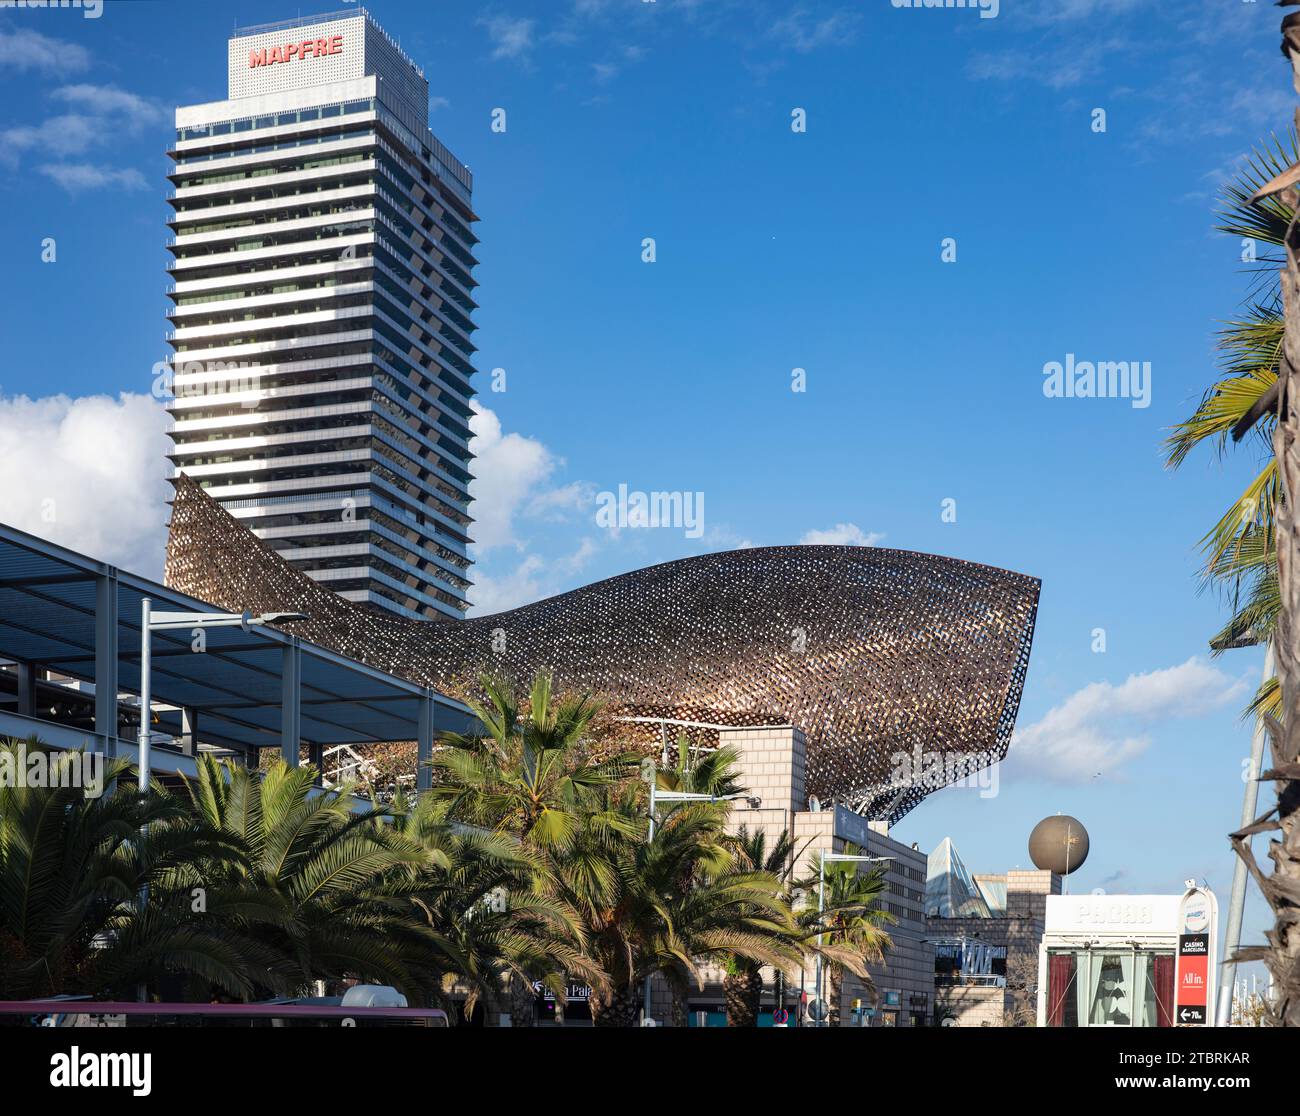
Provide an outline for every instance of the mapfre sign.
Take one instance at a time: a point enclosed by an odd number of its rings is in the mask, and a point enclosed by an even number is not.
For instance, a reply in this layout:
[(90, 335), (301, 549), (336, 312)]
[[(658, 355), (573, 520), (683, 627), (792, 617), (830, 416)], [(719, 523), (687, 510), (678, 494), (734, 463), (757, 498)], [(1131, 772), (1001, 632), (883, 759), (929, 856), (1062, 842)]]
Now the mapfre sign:
[(321, 57), (343, 53), (343, 35), (335, 35), (331, 37), (288, 43), (282, 46), (250, 50), (249, 69), (283, 63)]

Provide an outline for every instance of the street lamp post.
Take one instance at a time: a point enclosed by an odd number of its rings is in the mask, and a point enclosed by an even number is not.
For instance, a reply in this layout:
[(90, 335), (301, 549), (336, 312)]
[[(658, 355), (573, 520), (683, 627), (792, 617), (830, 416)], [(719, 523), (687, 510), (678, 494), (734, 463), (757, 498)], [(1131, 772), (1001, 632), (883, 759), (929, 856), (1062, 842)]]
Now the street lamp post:
[[(825, 863), (830, 862), (872, 863), (893, 860), (893, 857), (883, 857), (838, 853), (822, 853), (819, 860), (818, 915), (818, 947), (822, 945), (823, 934), (820, 927), (824, 909)], [(822, 1009), (826, 1008), (823, 995), (823, 959), (819, 948), (816, 964), (815, 983), (815, 996)], [(816, 1020), (817, 1026), (825, 1026), (824, 1020)]]
[(647, 843), (653, 839), (655, 828), (655, 812), (658, 804), (665, 802), (709, 802), (714, 803), (744, 799), (749, 800), (754, 809), (761, 803), (761, 798), (744, 791), (725, 795), (714, 795), (705, 793), (687, 792), (657, 791), (655, 782), (651, 780), (649, 788), (649, 820)]
[[(147, 796), (152, 777), (150, 713), (151, 697), (151, 636), (154, 631), (165, 630), (241, 626), (246, 630), (271, 623), (309, 619), (306, 614), (294, 612), (276, 612), (254, 615), (246, 610), (241, 613), (197, 612), (153, 612), (151, 599), (145, 596), (141, 603), (140, 704), (140, 723), (137, 739), (138, 792), (142, 799)], [(142, 910), (147, 906), (149, 885), (145, 882), (140, 886), (139, 905)], [(138, 1001), (143, 1002), (147, 999), (147, 987), (142, 983), (137, 990)], [(146, 827), (142, 826), (140, 843), (142, 852)]]
[[(753, 809), (761, 805), (761, 798), (746, 791), (723, 795), (693, 792), (657, 791), (657, 773), (651, 760), (642, 769), (649, 786), (649, 815), (646, 844), (653, 840), (655, 829), (655, 817), (657, 806), (664, 802), (717, 802), (747, 799)], [(643, 1016), (643, 1026), (651, 1019), (651, 975), (647, 975), (644, 985)]]

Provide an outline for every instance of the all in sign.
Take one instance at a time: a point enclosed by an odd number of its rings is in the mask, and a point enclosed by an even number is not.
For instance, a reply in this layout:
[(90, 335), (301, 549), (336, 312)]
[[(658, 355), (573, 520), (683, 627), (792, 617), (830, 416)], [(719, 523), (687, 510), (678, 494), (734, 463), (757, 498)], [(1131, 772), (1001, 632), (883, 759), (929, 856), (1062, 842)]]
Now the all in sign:
[(1217, 899), (1208, 888), (1197, 887), (1193, 881), (1188, 881), (1188, 890), (1181, 901), (1178, 920), (1178, 937), (1174, 1019), (1175, 1026), (1206, 1026), (1211, 1023), (1210, 1012), (1213, 1002), (1214, 968), (1211, 963), (1214, 950), (1217, 915)]

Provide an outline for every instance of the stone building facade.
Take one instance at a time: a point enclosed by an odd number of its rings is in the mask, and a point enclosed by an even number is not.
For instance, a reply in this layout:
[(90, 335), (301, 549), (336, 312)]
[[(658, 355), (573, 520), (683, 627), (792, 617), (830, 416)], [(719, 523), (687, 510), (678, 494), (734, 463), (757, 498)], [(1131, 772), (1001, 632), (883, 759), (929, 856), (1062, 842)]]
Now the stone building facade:
[(1046, 897), (1062, 893), (1062, 877), (1049, 871), (1016, 869), (1006, 872), (1004, 877), (980, 877), (1005, 880), (1006, 908), (990, 917), (929, 917), (925, 920), (929, 940), (950, 942), (970, 940), (1005, 952), (1005, 972), (994, 978), (957, 975), (936, 978), (936, 1023), (952, 1026), (982, 1026), (1033, 1025), (1039, 948), (1046, 928)]

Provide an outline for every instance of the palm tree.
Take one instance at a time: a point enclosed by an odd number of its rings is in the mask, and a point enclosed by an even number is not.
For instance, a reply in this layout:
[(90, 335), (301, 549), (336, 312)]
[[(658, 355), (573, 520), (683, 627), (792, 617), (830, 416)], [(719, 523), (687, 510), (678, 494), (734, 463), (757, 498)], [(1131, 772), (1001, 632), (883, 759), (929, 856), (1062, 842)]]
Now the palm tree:
[(512, 835), (460, 824), (450, 819), (447, 800), (424, 794), (413, 807), (399, 794), (393, 802), (396, 831), (422, 848), (427, 858), (420, 868), (412, 900), (426, 923), (441, 974), (441, 999), (458, 982), (469, 988), (463, 1009), (467, 1019), (482, 997), (496, 1004), (509, 995), (512, 1017), (524, 1026), (531, 1019), (535, 999), (532, 974), (537, 972), (559, 997), (571, 976), (599, 986), (604, 976), (585, 958), (581, 929), (572, 911), (534, 886), (533, 880), (546, 869), (542, 858)]
[[(648, 948), (657, 972), (664, 977), (670, 990), (672, 1026), (687, 1026), (687, 999), (692, 984), (702, 988), (706, 964), (740, 963), (760, 972), (765, 964), (787, 972), (797, 967), (801, 954), (795, 944), (795, 926), (780, 878), (770, 873), (752, 870), (733, 861), (719, 870), (705, 860), (692, 867), (689, 878), (668, 890), (664, 910), (652, 913), (659, 921)], [(660, 840), (657, 831), (650, 852)]]
[[(817, 909), (819, 878), (812, 875), (798, 885), (809, 899), (798, 915), (804, 939), (821, 958), (827, 977), (828, 1025), (834, 1027), (840, 1023), (843, 980), (847, 971), (872, 988), (867, 964), (882, 962), (893, 942), (884, 927), (898, 920), (878, 905), (885, 888), (883, 869), (877, 868), (862, 873), (854, 862), (832, 861), (824, 865), (824, 891), (820, 916)], [(848, 853), (856, 854), (861, 851), (850, 843), (845, 846)]]
[(274, 953), (264, 983), (302, 987), (315, 980), (341, 980), (348, 977), (392, 985), (419, 1000), (440, 975), (428, 928), (410, 902), (426, 854), (391, 825), (378, 824), (392, 817), (388, 807), (357, 808), (349, 789), (321, 790), (315, 786), (316, 771), (310, 766), (292, 767), (279, 761), (260, 773), (201, 756), (196, 777), (183, 782), (196, 818), (243, 850), (243, 860), (201, 861), (197, 868), (214, 884), (257, 901), (244, 922), (244, 929)]
[[(766, 831), (760, 829), (752, 832), (742, 823), (737, 832), (733, 845), (738, 861), (750, 869), (769, 873), (784, 885), (788, 884), (796, 858), (796, 845), (788, 830), (783, 830), (769, 847)], [(733, 957), (727, 959), (723, 988), (728, 1027), (757, 1027), (763, 984), (762, 968), (751, 960)]]
[[(541, 670), (534, 678), (525, 704), (518, 701), (511, 680), (483, 674), (479, 679), (487, 701), (467, 703), (487, 732), (480, 734), (443, 734), (442, 748), (432, 762), (440, 778), (426, 796), (444, 802), (446, 817), (510, 835), (541, 857), (544, 866), (550, 856), (568, 848), (582, 824), (582, 814), (592, 792), (627, 777), (634, 758), (622, 755), (602, 760), (592, 755), (587, 742), (602, 708), (587, 695), (553, 695), (551, 673)], [(535, 980), (545, 978), (539, 967), (514, 966), (510, 979), (511, 1025), (528, 1026), (534, 1022)], [(548, 869), (541, 866), (534, 879), (537, 890)]]
[(643, 981), (655, 972), (663, 972), (674, 994), (676, 1022), (683, 1022), (684, 991), (701, 980), (703, 963), (735, 955), (760, 963), (788, 966), (795, 954), (785, 942), (793, 928), (779, 881), (767, 873), (747, 871), (736, 867), (725, 838), (726, 804), (681, 803), (661, 814), (652, 839), (647, 840), (646, 798), (640, 783), (629, 781), (601, 792), (600, 801), (582, 815), (582, 824), (571, 843), (552, 857), (553, 887), (580, 915), (592, 960), (609, 976), (607, 987), (590, 998), (593, 1021), (598, 1026), (635, 1026)]
[[(1276, 265), (1283, 261), (1280, 253), (1259, 253), (1259, 245), (1281, 247), (1294, 211), (1285, 196), (1257, 197), (1258, 189), (1297, 159), (1297, 137), (1293, 129), (1283, 141), (1274, 136), (1254, 150), (1234, 177), (1223, 188), (1217, 229), (1251, 247), (1246, 255), (1253, 278), (1250, 298), (1240, 319), (1227, 322), (1218, 335), (1223, 375), (1207, 390), (1192, 416), (1177, 425), (1166, 443), (1167, 465), (1177, 468), (1202, 444), (1210, 444), (1220, 456), (1247, 436), (1257, 452), (1258, 471), (1240, 495), (1201, 540), (1205, 556), (1204, 583), (1230, 595), (1233, 616), (1211, 640), (1212, 653), (1271, 637), (1281, 603), (1277, 585), (1275, 523), (1281, 492), (1272, 443), (1276, 423), (1279, 363), (1283, 347), (1282, 301)], [(1246, 713), (1278, 713), (1276, 682), (1267, 679)]]
[[(74, 992), (100, 997), (124, 994), (135, 986), (179, 975), (242, 997), (253, 988), (253, 968), (261, 958), (251, 944), (233, 932), (219, 895), (207, 892), (197, 905), (195, 889), (203, 884), (192, 868), (199, 861), (216, 864), (236, 863), (240, 850), (190, 817), (183, 805), (157, 788), (147, 796), (138, 795), (126, 760), (105, 760), (101, 795), (92, 798), (73, 785), (32, 786), (21, 780), (0, 780), (0, 999), (20, 999)], [(44, 754), (59, 784), (70, 783), (69, 770), (82, 764), (83, 752), (55, 752), (33, 738), (0, 742), (1, 761), (16, 771), (24, 755)], [(147, 887), (148, 902), (142, 906), (140, 896)]]
[[(1279, 205), (1292, 212), (1280, 239), (1285, 252), (1280, 273), (1283, 324), (1282, 357), (1278, 366), (1277, 410), (1280, 415), (1272, 430), (1272, 444), (1281, 484), (1276, 511), (1276, 548), (1280, 607), (1274, 644), (1278, 669), (1280, 703), (1277, 715), (1266, 717), (1273, 763), (1259, 778), (1275, 782), (1278, 803), (1233, 837), (1233, 843), (1272, 910), (1276, 920), (1265, 947), (1238, 951), (1238, 960), (1263, 959), (1274, 979), (1277, 995), (1270, 1021), (1285, 1026), (1300, 1026), (1300, 932), (1296, 917), (1300, 904), (1300, 600), (1300, 527), (1294, 510), (1300, 495), (1300, 380), (1300, 235), (1295, 214), (1300, 201), (1300, 164), (1294, 161), (1250, 198), (1252, 204)], [(1292, 66), (1292, 84), (1300, 94), (1300, 40), (1294, 14), (1284, 18), (1282, 51)], [(1249, 844), (1252, 835), (1271, 830), (1278, 835), (1269, 843), (1275, 871), (1267, 878), (1258, 867)]]
[[(663, 811), (653, 840), (647, 840), (647, 806), (644, 784), (630, 778), (639, 757), (627, 753), (598, 760), (589, 745), (599, 708), (588, 696), (553, 697), (549, 674), (535, 678), (526, 704), (517, 703), (509, 681), (481, 678), (487, 701), (473, 709), (487, 731), (481, 736), (446, 735), (434, 762), (439, 778), (429, 797), (445, 804), (447, 818), (515, 837), (540, 863), (532, 878), (532, 891), (573, 913), (589, 972), (596, 975), (589, 1002), (596, 1025), (633, 1025), (639, 1005), (641, 983), (653, 972), (663, 972), (675, 995), (676, 1015), (684, 1015), (685, 994), (706, 961), (732, 954), (773, 964), (790, 965), (796, 953), (787, 941), (794, 927), (778, 881), (766, 874), (738, 869), (726, 840), (726, 803), (685, 803)], [(735, 753), (727, 749), (658, 776), (663, 784), (721, 794), (736, 790)], [(538, 968), (520, 964), (514, 967), (512, 988), (524, 988), (530, 1009)]]
[(440, 737), (443, 748), (431, 761), (442, 777), (429, 794), (448, 800), (450, 816), (511, 834), (540, 849), (563, 848), (579, 827), (578, 814), (586, 791), (615, 783), (630, 774), (633, 758), (627, 755), (596, 761), (584, 746), (601, 708), (589, 695), (553, 696), (551, 674), (543, 670), (535, 676), (525, 705), (520, 705), (510, 680), (484, 675), (479, 679), (488, 701), (467, 703), (487, 732), (479, 735), (448, 733)]
[(660, 766), (656, 768), (656, 786), (662, 790), (691, 792), (722, 797), (744, 793), (740, 772), (740, 752), (735, 746), (727, 745), (716, 748), (692, 751), (685, 735), (679, 737), (676, 747), (678, 759), (675, 766)]
[[(1200, 440), (1212, 439), (1222, 448), (1249, 435), (1260, 440), (1263, 467), (1252, 483), (1206, 538), (1208, 581), (1233, 587), (1234, 615), (1213, 643), (1216, 648), (1272, 637), (1277, 661), (1277, 678), (1265, 680), (1248, 711), (1262, 716), (1272, 742), (1273, 766), (1259, 777), (1277, 783), (1278, 804), (1232, 837), (1233, 846), (1274, 911), (1277, 921), (1267, 947), (1239, 950), (1237, 960), (1265, 959), (1280, 992), (1274, 1021), (1300, 1026), (1300, 941), (1295, 941), (1295, 896), (1300, 893), (1300, 793), (1296, 790), (1300, 759), (1300, 683), (1286, 681), (1300, 677), (1300, 662), (1293, 643), (1300, 620), (1300, 585), (1294, 572), (1300, 564), (1300, 544), (1291, 510), (1300, 487), (1300, 452), (1297, 448), (1295, 370), (1300, 360), (1300, 252), (1295, 229), (1300, 175), (1295, 128), (1281, 142), (1274, 138), (1254, 153), (1247, 167), (1225, 191), (1228, 219), (1221, 229), (1246, 241), (1282, 247), (1282, 251), (1260, 259), (1253, 300), (1244, 319), (1223, 331), (1228, 377), (1211, 388), (1194, 417), (1179, 428), (1171, 442), (1173, 464)], [(1269, 852), (1277, 867), (1270, 879), (1259, 869), (1250, 845), (1253, 835), (1269, 830), (1282, 831)], [(1293, 83), (1300, 92), (1300, 44), (1289, 25), (1284, 31), (1283, 52), (1293, 66)]]

